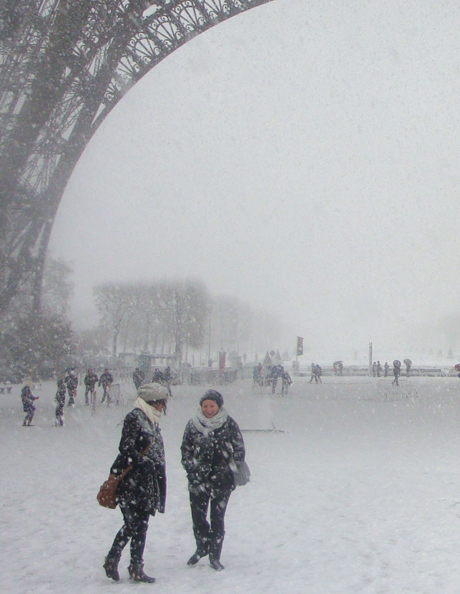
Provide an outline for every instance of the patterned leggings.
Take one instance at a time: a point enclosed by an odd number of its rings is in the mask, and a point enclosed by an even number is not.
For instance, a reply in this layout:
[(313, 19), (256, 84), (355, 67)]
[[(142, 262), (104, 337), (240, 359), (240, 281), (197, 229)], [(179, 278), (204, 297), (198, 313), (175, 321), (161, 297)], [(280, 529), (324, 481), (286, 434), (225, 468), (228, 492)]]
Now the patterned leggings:
[(130, 550), (131, 554), (131, 562), (134, 564), (142, 563), (148, 527), (149, 517), (149, 513), (128, 506), (120, 505), (124, 520), (124, 524), (115, 537), (114, 541), (107, 557), (118, 560), (121, 556), (123, 549), (131, 538)]

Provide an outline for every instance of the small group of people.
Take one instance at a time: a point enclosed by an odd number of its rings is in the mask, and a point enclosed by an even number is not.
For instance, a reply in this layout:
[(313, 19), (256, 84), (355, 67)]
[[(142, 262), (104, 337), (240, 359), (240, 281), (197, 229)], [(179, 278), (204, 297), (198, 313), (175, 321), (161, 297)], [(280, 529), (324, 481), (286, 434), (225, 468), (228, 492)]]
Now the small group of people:
[(279, 379), (281, 379), (282, 385), (282, 390), (281, 392), (283, 396), (288, 394), (289, 386), (293, 383), (290, 375), (284, 367), (284, 366), (279, 364), (271, 366), (270, 375), (271, 390), (272, 394), (276, 393), (276, 389), (277, 385)]
[(272, 394), (276, 393), (276, 388), (280, 378), (282, 383), (281, 395), (288, 395), (289, 387), (293, 382), (291, 376), (284, 366), (280, 364), (263, 366), (260, 362), (258, 365), (254, 366), (252, 375), (255, 387), (257, 385), (261, 386), (270, 385)]
[(333, 363), (333, 369), (334, 375), (338, 375), (342, 376), (344, 367), (343, 365), (343, 361), (337, 361)]
[[(117, 533), (103, 564), (107, 577), (119, 582), (118, 565), (124, 548), (130, 540), (130, 563), (128, 570), (131, 580), (138, 582), (152, 583), (156, 579), (144, 573), (144, 552), (149, 520), (156, 512), (164, 513), (166, 497), (166, 473), (164, 445), (159, 425), (162, 414), (166, 414), (170, 392), (166, 386), (156, 382), (142, 385), (138, 389), (134, 409), (125, 416), (119, 448), (119, 453), (110, 471), (119, 477), (131, 462), (134, 466), (119, 482), (117, 495), (124, 522), (122, 528)], [(208, 390), (200, 399), (198, 409), (186, 425), (181, 446), (181, 461), (187, 474), (190, 506), (196, 549), (186, 563), (193, 567), (204, 557), (208, 556), (211, 567), (217, 571), (225, 569), (220, 561), (225, 531), (225, 515), (230, 496), (236, 485), (235, 475), (244, 468), (245, 448), (243, 437), (237, 423), (226, 411), (222, 394), (214, 390)]]
[[(36, 408), (33, 401), (40, 399), (32, 394), (31, 387), (26, 384), (21, 391), (21, 398), (24, 412), (26, 412), (26, 416), (23, 423), (23, 426), (32, 426), (32, 422)], [(64, 410), (66, 395), (66, 386), (63, 379), (59, 379), (57, 382), (57, 390), (55, 398), (56, 403), (55, 414), (55, 426), (64, 426)]]
[[(69, 397), (68, 406), (73, 406), (77, 395), (78, 377), (73, 367), (67, 373), (64, 379), (57, 379), (57, 389), (55, 397), (56, 406), (55, 409), (55, 426), (64, 427), (64, 410), (67, 393)], [(84, 379), (85, 389), (85, 404), (89, 405), (89, 394), (95, 394), (95, 388), (96, 382), (103, 386), (104, 392), (102, 403), (108, 396), (109, 388), (113, 381), (113, 376), (106, 367), (100, 378), (89, 368)], [(26, 412), (26, 416), (22, 426), (32, 426), (32, 422), (36, 408), (33, 402), (40, 398), (32, 394), (31, 387), (26, 384), (21, 391), (21, 398), (24, 412)]]
[[(165, 386), (169, 389), (173, 380), (173, 374), (170, 366), (167, 366), (163, 371), (159, 368), (154, 368), (152, 376), (151, 383), (158, 383)], [(146, 380), (146, 375), (144, 371), (137, 367), (136, 367), (132, 375), (132, 379), (137, 391), (145, 382)]]
[(380, 361), (375, 362), (375, 360), (372, 365), (372, 373), (373, 377), (380, 377), (382, 373), (382, 367)]
[(320, 365), (318, 364), (312, 363), (311, 366), (311, 375), (310, 379), (308, 383), (312, 383), (314, 379), (316, 383), (322, 383), (321, 377), (322, 375), (322, 369)]
[[(392, 385), (399, 385), (399, 378), (401, 374), (402, 365), (401, 361), (397, 359), (393, 361), (393, 378)], [(376, 362), (373, 362), (372, 369), (372, 373), (373, 377), (381, 377), (382, 368), (379, 361)], [(406, 376), (409, 377), (411, 371), (412, 361), (409, 359), (405, 359), (404, 364), (406, 368)], [(390, 365), (386, 361), (383, 368), (383, 373), (384, 377), (388, 377), (390, 373)]]
[[(90, 397), (94, 397), (96, 392), (95, 388), (97, 384), (103, 388), (102, 404), (109, 398), (110, 387), (114, 380), (112, 373), (106, 367), (100, 377), (90, 368), (89, 368), (84, 378), (85, 392), (85, 405), (90, 405)], [(74, 368), (69, 370), (64, 379), (64, 384), (66, 385), (69, 397), (68, 406), (74, 406), (77, 394), (78, 378)]]

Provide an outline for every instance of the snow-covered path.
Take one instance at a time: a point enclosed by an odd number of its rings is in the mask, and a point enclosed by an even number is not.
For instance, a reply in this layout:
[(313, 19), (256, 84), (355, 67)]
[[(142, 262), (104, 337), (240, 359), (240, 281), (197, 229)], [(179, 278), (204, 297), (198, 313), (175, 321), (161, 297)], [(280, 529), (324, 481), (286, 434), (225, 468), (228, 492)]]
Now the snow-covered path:
[[(145, 557), (146, 571), (158, 579), (154, 585), (131, 584), (127, 578), (128, 550), (121, 561), (122, 582), (114, 583), (106, 578), (101, 564), (121, 521), (120, 511), (102, 509), (94, 497), (117, 453), (122, 419), (130, 407), (100, 408), (94, 417), (84, 405), (80, 388), (76, 408), (66, 412), (66, 427), (54, 428), (54, 384), (45, 383), (40, 391), (34, 428), (23, 428), (18, 385), (11, 395), (0, 395), (0, 494), (1, 518), (0, 543), (0, 592), (11, 593), (67, 593), (132, 592), (132, 587), (164, 594), (260, 594), (298, 594), (367, 593), (460, 594), (460, 430), (460, 380), (456, 378), (419, 378), (411, 380), (419, 396), (412, 399), (395, 394), (389, 399), (378, 394), (377, 381), (366, 378), (324, 378), (321, 386), (297, 379), (288, 397), (260, 393), (247, 383), (222, 387), (226, 407), (243, 429), (266, 429), (273, 425), (286, 433), (248, 432), (244, 433), (252, 482), (233, 493), (226, 519), (226, 538), (222, 559), (226, 571), (215, 573), (203, 559), (194, 569), (185, 565), (194, 548), (185, 476), (181, 467), (179, 449), (183, 430), (205, 388), (177, 386), (162, 425), (167, 457), (168, 481), (167, 512), (151, 519)], [(122, 385), (125, 396), (135, 396), (131, 385)]]

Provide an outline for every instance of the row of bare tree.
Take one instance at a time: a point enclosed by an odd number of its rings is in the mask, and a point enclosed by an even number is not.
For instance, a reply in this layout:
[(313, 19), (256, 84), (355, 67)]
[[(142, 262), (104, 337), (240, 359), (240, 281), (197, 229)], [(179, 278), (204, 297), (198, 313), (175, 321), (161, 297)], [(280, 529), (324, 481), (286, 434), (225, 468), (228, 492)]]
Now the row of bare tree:
[(155, 281), (147, 283), (103, 283), (94, 288), (94, 293), (102, 327), (110, 331), (112, 339), (112, 355), (116, 357), (118, 349), (137, 353), (142, 351), (154, 354), (173, 354), (182, 359), (185, 350), (207, 350), (209, 359), (212, 352), (219, 350), (240, 352), (244, 350), (251, 352), (266, 350), (268, 345), (277, 344), (281, 331), (281, 324), (275, 316), (255, 311), (248, 305), (234, 297), (224, 296), (211, 296), (204, 283), (194, 278), (181, 281)]

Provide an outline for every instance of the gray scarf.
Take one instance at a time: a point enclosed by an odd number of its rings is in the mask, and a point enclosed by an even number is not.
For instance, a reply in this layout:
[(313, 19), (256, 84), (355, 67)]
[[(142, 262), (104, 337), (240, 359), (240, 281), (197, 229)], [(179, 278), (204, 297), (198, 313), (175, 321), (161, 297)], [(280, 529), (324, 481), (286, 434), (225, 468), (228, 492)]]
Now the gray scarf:
[(191, 419), (196, 429), (206, 437), (208, 437), (209, 433), (223, 426), (226, 421), (228, 417), (228, 413), (224, 407), (221, 407), (215, 416), (208, 418), (203, 414), (201, 407), (197, 410), (196, 415)]

